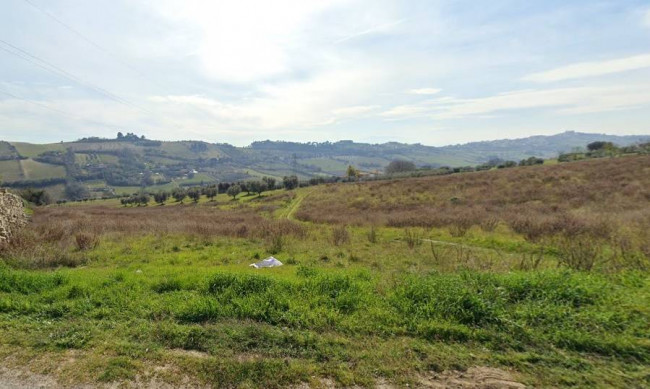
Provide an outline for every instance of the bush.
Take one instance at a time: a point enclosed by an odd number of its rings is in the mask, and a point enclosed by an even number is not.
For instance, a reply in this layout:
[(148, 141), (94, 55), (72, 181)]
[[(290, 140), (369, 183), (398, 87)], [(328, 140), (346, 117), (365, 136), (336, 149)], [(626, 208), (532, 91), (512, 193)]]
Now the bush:
[(337, 226), (339, 227), (334, 227), (332, 231), (332, 241), (334, 245), (338, 246), (349, 243), (350, 239), (350, 235), (346, 227), (344, 226)]
[(371, 226), (371, 227), (367, 234), (367, 238), (370, 243), (377, 243), (378, 239), (376, 230), (374, 226)]
[(99, 244), (99, 240), (98, 236), (90, 233), (84, 233), (82, 232), (75, 235), (75, 241), (77, 249), (81, 251), (88, 250), (96, 248)]
[(589, 236), (582, 235), (572, 237), (562, 236), (555, 238), (554, 242), (558, 250), (558, 262), (563, 265), (575, 270), (584, 271), (591, 271), (595, 265), (600, 264), (605, 260), (603, 253), (603, 247), (602, 243)]
[(422, 237), (423, 233), (420, 231), (409, 229), (408, 228), (404, 230), (404, 239), (406, 242), (408, 247), (411, 249), (422, 244)]
[(401, 160), (393, 160), (386, 166), (385, 171), (386, 174), (392, 174), (399, 173), (408, 172), (416, 170), (416, 166), (413, 162)]

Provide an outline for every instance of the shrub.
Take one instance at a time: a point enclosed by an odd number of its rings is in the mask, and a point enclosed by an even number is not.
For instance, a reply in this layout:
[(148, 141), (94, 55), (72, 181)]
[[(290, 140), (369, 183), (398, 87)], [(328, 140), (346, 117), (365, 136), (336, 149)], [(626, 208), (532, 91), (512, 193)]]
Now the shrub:
[(83, 251), (92, 249), (96, 248), (99, 244), (99, 239), (97, 235), (90, 233), (79, 232), (75, 236), (75, 243), (78, 250)]
[(174, 278), (169, 279), (165, 279), (153, 285), (152, 288), (155, 292), (160, 293), (164, 293), (182, 290), (183, 287), (179, 279)]
[(367, 234), (367, 238), (370, 243), (377, 243), (378, 239), (376, 230), (374, 226), (371, 226), (371, 227)]
[(285, 243), (285, 239), (283, 235), (279, 234), (272, 234), (268, 239), (268, 244), (267, 251), (271, 254), (276, 254), (282, 251)]
[(350, 239), (350, 235), (346, 227), (344, 226), (337, 226), (339, 227), (334, 227), (332, 231), (332, 241), (334, 245), (338, 246), (349, 243)]
[(401, 160), (393, 160), (386, 166), (385, 171), (386, 174), (392, 174), (399, 173), (408, 172), (416, 170), (416, 166), (413, 162)]
[(603, 255), (603, 247), (602, 243), (587, 235), (573, 236), (575, 237), (560, 236), (555, 239), (555, 244), (558, 250), (558, 260), (560, 264), (575, 270), (585, 271), (589, 271), (593, 269), (595, 265), (602, 263), (605, 259)]
[(406, 242), (408, 247), (411, 249), (422, 244), (422, 232), (420, 232), (416, 230), (408, 229), (408, 228), (404, 230), (404, 239)]

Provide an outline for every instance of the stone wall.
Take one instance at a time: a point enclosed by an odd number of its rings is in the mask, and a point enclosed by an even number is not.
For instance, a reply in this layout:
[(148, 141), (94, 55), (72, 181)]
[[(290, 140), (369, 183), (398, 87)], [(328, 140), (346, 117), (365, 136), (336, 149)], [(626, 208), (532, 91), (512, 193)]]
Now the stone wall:
[(23, 201), (19, 196), (9, 193), (4, 189), (0, 189), (0, 244), (6, 240), (27, 222), (27, 219), (23, 207)]

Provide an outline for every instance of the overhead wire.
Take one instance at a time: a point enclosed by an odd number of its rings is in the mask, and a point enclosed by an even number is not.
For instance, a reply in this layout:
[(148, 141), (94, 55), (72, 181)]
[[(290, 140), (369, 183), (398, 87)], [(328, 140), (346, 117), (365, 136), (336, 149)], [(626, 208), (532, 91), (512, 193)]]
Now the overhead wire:
[(70, 113), (50, 106), (33, 100), (18, 96), (14, 94), (1, 89), (0, 88), (0, 93), (11, 97), (14, 99), (26, 102), (31, 104), (63, 115), (76, 120), (79, 120), (109, 128), (121, 127), (116, 125), (99, 122), (95, 120), (91, 119), (87, 119)]
[(153, 114), (153, 113), (105, 89), (91, 83), (83, 80), (58, 66), (10, 43), (0, 39), (0, 43), (14, 50), (0, 47), (0, 48), (9, 53), (42, 68), (47, 71), (54, 74), (67, 79), (80, 85), (93, 90), (118, 103), (140, 110), (149, 114)]
[[(22, 0), (60, 25), (93, 47), (120, 64), (134, 72), (144, 79), (157, 86), (163, 91), (173, 89), (169, 87), (169, 84), (165, 84), (151, 78), (148, 75), (129, 63), (125, 61), (120, 57), (104, 47), (67, 23), (62, 20), (53, 13), (29, 0)], [(204, 110), (199, 110), (194, 107), (191, 108), (196, 112), (200, 112), (201, 114), (205, 114)], [(204, 87), (198, 86), (205, 91), (210, 91)]]
[[(54, 64), (0, 38), (0, 42), (7, 47), (0, 46), (1, 50), (18, 57), (49, 72), (69, 80), (94, 91), (114, 101), (138, 110), (153, 116), (159, 119), (160, 115), (138, 105), (103, 88), (97, 85), (84, 80)], [(95, 48), (136, 73), (143, 78), (155, 84), (160, 87), (164, 87), (159, 83), (146, 76), (147, 75), (104, 48), (68, 24), (64, 22), (52, 13), (41, 7), (29, 0), (23, 0), (28, 4), (44, 14)], [(172, 120), (167, 119), (167, 121), (180, 129), (184, 126)]]
[(112, 58), (112, 59), (136, 73), (140, 76), (157, 85), (163, 87), (160, 83), (148, 77), (146, 74), (103, 47), (99, 44), (89, 38), (84, 34), (63, 21), (51, 12), (39, 6), (30, 0), (23, 0), (28, 4), (50, 18), (63, 27), (71, 32), (75, 35), (106, 55)]

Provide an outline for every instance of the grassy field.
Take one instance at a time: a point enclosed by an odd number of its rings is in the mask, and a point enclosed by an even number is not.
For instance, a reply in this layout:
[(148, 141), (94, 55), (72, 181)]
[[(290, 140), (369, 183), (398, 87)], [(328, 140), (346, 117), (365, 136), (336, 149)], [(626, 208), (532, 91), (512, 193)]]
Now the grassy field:
[(34, 180), (44, 179), (51, 178), (60, 178), (66, 176), (66, 172), (65, 167), (61, 166), (38, 162), (31, 159), (26, 159), (20, 161), (25, 177), (25, 179)]
[(0, 178), (4, 181), (14, 181), (23, 179), (23, 176), (20, 164), (20, 161), (16, 160), (7, 160), (3, 161), (0, 161), (0, 172), (2, 172)]
[[(218, 387), (252, 387), (390, 385), (397, 387), (433, 385), (448, 372), (487, 366), (509, 372), (513, 380), (530, 386), (645, 387), (650, 379), (650, 283), (646, 234), (649, 228), (648, 159), (639, 157), (393, 181), (319, 186), (290, 191), (278, 190), (261, 196), (240, 194), (235, 201), (222, 194), (216, 200), (126, 207), (113, 200), (36, 208), (29, 226), (0, 250), (0, 360), (10, 368), (26, 366), (34, 372), (53, 375), (66, 384), (159, 380), (180, 386), (192, 383)], [(272, 254), (286, 265), (271, 269), (253, 269), (247, 265)]]
[(16, 149), (21, 156), (30, 158), (35, 157), (42, 153), (49, 151), (65, 151), (65, 144), (35, 144), (20, 142), (13, 142), (12, 144)]

